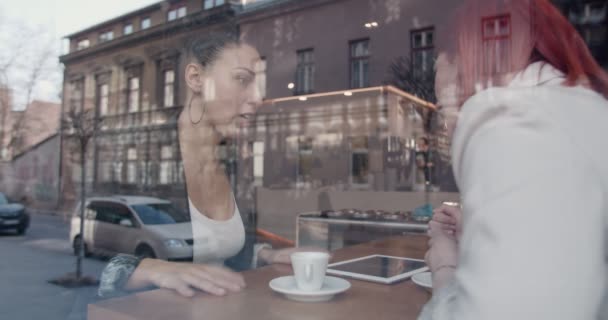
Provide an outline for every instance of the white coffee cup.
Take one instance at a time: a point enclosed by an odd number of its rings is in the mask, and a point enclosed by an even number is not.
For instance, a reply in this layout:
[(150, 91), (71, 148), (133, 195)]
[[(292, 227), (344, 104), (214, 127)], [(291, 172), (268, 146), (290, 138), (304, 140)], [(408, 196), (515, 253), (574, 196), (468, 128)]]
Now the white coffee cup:
[(299, 290), (306, 291), (316, 291), (320, 290), (323, 284), (330, 255), (324, 252), (299, 252), (291, 254), (291, 258), (296, 284)]

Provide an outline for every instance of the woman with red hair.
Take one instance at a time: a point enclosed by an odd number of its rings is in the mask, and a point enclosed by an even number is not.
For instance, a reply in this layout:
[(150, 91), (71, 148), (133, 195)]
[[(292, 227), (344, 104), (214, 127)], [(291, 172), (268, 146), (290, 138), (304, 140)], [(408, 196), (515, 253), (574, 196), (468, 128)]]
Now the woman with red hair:
[(608, 258), (608, 144), (604, 141), (608, 135), (608, 77), (591, 55), (579, 34), (548, 0), (466, 0), (456, 19), (454, 45), (438, 55), (436, 89), (439, 102), (445, 111), (457, 116), (452, 142), (453, 170), (461, 192), (462, 208), (443, 206), (437, 209), (430, 225), (430, 248), (425, 257), (433, 275), (433, 297), (423, 310), (420, 319), (465, 319), (469, 320), (524, 319), (607, 319)]

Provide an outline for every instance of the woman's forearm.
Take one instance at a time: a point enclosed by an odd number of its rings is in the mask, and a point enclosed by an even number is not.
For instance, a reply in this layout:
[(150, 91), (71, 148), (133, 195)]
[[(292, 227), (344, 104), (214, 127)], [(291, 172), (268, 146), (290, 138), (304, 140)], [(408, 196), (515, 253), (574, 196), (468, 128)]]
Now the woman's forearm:
[(163, 267), (164, 261), (157, 259), (150, 259), (146, 258), (141, 261), (138, 266), (131, 275), (125, 285), (125, 290), (138, 290), (147, 288), (156, 285), (154, 276)]

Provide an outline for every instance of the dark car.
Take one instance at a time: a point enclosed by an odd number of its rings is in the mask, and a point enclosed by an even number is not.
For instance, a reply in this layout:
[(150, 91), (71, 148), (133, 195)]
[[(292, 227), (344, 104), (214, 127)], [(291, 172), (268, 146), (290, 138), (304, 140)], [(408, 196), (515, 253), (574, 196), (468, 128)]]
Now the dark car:
[(23, 205), (16, 203), (9, 203), (6, 197), (3, 193), (0, 193), (0, 230), (12, 229), (17, 231), (18, 234), (24, 234), (29, 226), (30, 218), (28, 214), (27, 214)]

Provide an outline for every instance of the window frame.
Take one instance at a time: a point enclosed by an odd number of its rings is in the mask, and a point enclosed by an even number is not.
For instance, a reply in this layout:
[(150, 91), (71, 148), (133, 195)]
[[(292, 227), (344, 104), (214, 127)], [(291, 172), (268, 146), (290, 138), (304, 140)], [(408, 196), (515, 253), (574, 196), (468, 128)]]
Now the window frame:
[[(203, 0), (203, 10), (210, 10), (226, 4), (228, 2), (225, 0)], [(207, 7), (207, 1), (211, 1), (212, 3), (210, 7)], [(218, 2), (222, 2), (220, 3), (218, 5)]]
[[(430, 66), (435, 66), (434, 65), (435, 49), (435, 26), (427, 26), (427, 27), (415, 29), (410, 30), (410, 43), (411, 67), (415, 77), (419, 78), (423, 78), (426, 72), (433, 72), (432, 67), (431, 70), (424, 70), (427, 65), (425, 59), (429, 59), (433, 60)], [(422, 64), (423, 69), (418, 69), (415, 57), (416, 53), (426, 53), (429, 55), (423, 55)], [(415, 47), (415, 35), (422, 34), (423, 43), (421, 47)], [(426, 36), (429, 32), (432, 36), (433, 41), (431, 45), (426, 43)]]
[[(296, 63), (295, 84), (294, 93), (295, 95), (308, 94), (314, 93), (315, 74), (316, 72), (314, 54), (315, 53), (314, 48), (309, 48), (301, 49), (296, 51)], [(300, 59), (301, 56), (305, 56), (306, 54), (310, 54), (310, 61), (301, 62)], [(304, 74), (303, 79), (303, 84), (299, 80), (301, 70)], [(307, 79), (306, 75), (310, 75)], [(309, 83), (306, 83), (308, 79)]]
[[(96, 111), (95, 113), (98, 118), (103, 117), (109, 115), (110, 105), (110, 99), (111, 95), (110, 90), (110, 82), (111, 74), (107, 73), (108, 74), (100, 74), (95, 77), (96, 82), (95, 87), (95, 103)], [(102, 102), (104, 98), (103, 91), (103, 86), (107, 87), (107, 92), (105, 96), (106, 102), (106, 108), (104, 113), (102, 107)]]
[[(149, 16), (145, 16), (145, 17), (140, 18), (140, 30), (144, 30), (148, 29), (152, 26), (152, 22), (150, 17)], [(148, 22), (147, 26), (144, 26), (144, 22), (146, 21)]]
[[(511, 61), (511, 47), (512, 49), (511, 37), (513, 33), (512, 26), (512, 21), (510, 12), (504, 14), (500, 14), (489, 16), (485, 16), (481, 18), (482, 56), (482, 73), (485, 75), (500, 75), (509, 72)], [(499, 59), (495, 59), (494, 63), (491, 70), (488, 70), (489, 63), (488, 58), (488, 54), (486, 54), (486, 45), (490, 44), (497, 53), (501, 50), (501, 42), (506, 40), (506, 49), (502, 50), (507, 56), (504, 60), (507, 65), (504, 66), (499, 65)], [(503, 34), (497, 33), (490, 35), (486, 35), (486, 27), (487, 22), (494, 22), (496, 27), (496, 23), (500, 23), (501, 19), (506, 19), (508, 26), (508, 34)], [(503, 66), (506, 70), (502, 70)]]
[[(85, 81), (84, 77), (83, 77), (70, 81), (70, 102), (69, 109), (78, 111), (83, 110), (84, 106), (85, 86)], [(75, 87), (79, 87), (79, 94), (76, 98), (75, 91)], [(78, 105), (75, 103), (78, 102)]]
[[(82, 38), (76, 41), (76, 51), (78, 51), (86, 49), (90, 47), (91, 43), (90, 39), (88, 38)], [(84, 42), (86, 42), (86, 45), (82, 46), (80, 44)]]
[(114, 30), (110, 29), (106, 29), (106, 30), (100, 32), (98, 36), (98, 43), (103, 43), (108, 42), (114, 40)]
[[(370, 75), (370, 71), (371, 49), (371, 42), (370, 38), (362, 38), (360, 39), (350, 40), (348, 44), (348, 56), (349, 62), (348, 66), (349, 70), (349, 89), (365, 88), (371, 86)], [(366, 79), (368, 83), (357, 86), (353, 86), (353, 63), (355, 62), (362, 61), (367, 59), (368, 66), (368, 70)], [(367, 42), (368, 51), (367, 49), (367, 55), (363, 56), (353, 57), (353, 46), (358, 43), (362, 43), (363, 42)]]
[[(122, 30), (123, 32), (123, 36), (126, 36), (131, 34), (134, 33), (134, 27), (132, 22), (129, 22), (124, 24)], [(129, 28), (130, 26), (130, 31), (128, 32), (126, 31), (128, 26)]]

